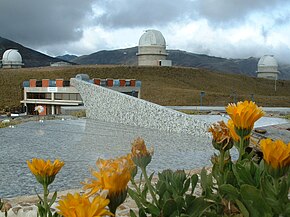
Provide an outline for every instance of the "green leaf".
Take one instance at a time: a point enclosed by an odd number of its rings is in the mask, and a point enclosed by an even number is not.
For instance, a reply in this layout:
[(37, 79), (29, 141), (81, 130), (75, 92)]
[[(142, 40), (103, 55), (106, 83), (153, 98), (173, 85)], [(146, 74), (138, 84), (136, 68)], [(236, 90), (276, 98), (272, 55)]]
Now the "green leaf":
[(192, 195), (196, 187), (198, 180), (198, 175), (197, 174), (193, 174), (191, 177), (191, 185), (192, 189), (191, 193)]
[(285, 216), (290, 216), (290, 203), (287, 203), (285, 211)]
[(43, 199), (40, 197), (38, 193), (36, 193), (37, 197), (39, 198), (40, 202), (44, 203)]
[(147, 203), (146, 199), (142, 198), (143, 197), (136, 192), (129, 188), (128, 189), (128, 193), (131, 198), (135, 201), (139, 209), (142, 208), (143, 208), (143, 204), (146, 204)]
[(200, 183), (201, 181), (201, 185), (203, 189), (207, 189), (208, 185), (207, 187), (207, 172), (205, 168), (204, 167), (201, 171), (200, 178), (201, 178)]
[(150, 182), (152, 182), (152, 179), (154, 175), (154, 171), (153, 174), (152, 172), (149, 178)]
[(177, 208), (179, 211), (180, 213), (183, 208), (184, 206), (185, 208), (185, 198), (184, 200), (183, 196), (179, 196), (175, 198), (174, 199), (175, 203), (176, 201)]
[(260, 191), (255, 187), (250, 185), (249, 185), (246, 184), (241, 186), (241, 195), (245, 204), (249, 211), (251, 216), (271, 216), (272, 214), (271, 208), (269, 207), (262, 196)]
[(160, 211), (159, 208), (154, 205), (150, 203), (147, 203), (147, 207), (145, 208), (146, 212), (147, 212), (153, 215), (158, 216), (160, 215)]
[(207, 176), (207, 171), (203, 168), (200, 175), (200, 181), (202, 189), (203, 190), (202, 195), (204, 195), (209, 198), (212, 193), (213, 185), (213, 181), (212, 174), (208, 174)]
[(236, 203), (240, 211), (243, 215), (245, 217), (249, 217), (250, 216), (248, 210), (247, 209), (241, 201), (237, 199), (238, 200), (235, 200)]
[(145, 183), (144, 188), (142, 192), (142, 197), (145, 198), (147, 197), (148, 189), (147, 183)]
[(289, 189), (289, 185), (288, 184), (284, 178), (282, 178), (282, 179), (279, 186), (279, 190), (278, 194), (279, 198), (284, 199), (284, 197), (287, 201)]
[(135, 213), (131, 208), (130, 211), (130, 217), (137, 217)]
[(213, 205), (211, 204), (210, 203), (205, 201), (203, 197), (199, 197), (197, 198), (193, 201), (193, 202), (191, 206), (188, 210), (188, 213), (190, 217), (198, 217), (203, 216), (203, 215), (207, 210), (209, 208)]
[(231, 200), (239, 199), (240, 195), (239, 191), (236, 188), (229, 184), (224, 184), (220, 186), (219, 189), (222, 194), (225, 194), (226, 197)]
[(239, 184), (240, 185), (247, 184), (252, 185), (258, 187), (260, 183), (260, 172), (258, 166), (252, 162), (247, 160), (243, 160), (242, 162), (238, 162), (232, 166), (233, 170)]
[(187, 179), (184, 184), (183, 187), (183, 188), (180, 195), (182, 195), (188, 191), (190, 185), (190, 181), (192, 180), (188, 179)]
[(167, 189), (166, 188), (166, 184), (164, 183), (158, 182), (156, 186), (157, 193), (159, 196), (160, 201), (163, 197), (163, 196)]
[(162, 212), (163, 216), (169, 216), (174, 213), (177, 209), (177, 203), (172, 199), (170, 199), (166, 201), (162, 209)]
[(52, 205), (55, 201), (57, 197), (57, 192), (55, 191), (50, 201), (49, 206), (50, 208)]
[(192, 195), (186, 195), (185, 198), (186, 207), (191, 207), (196, 197)]
[(140, 209), (139, 207), (139, 217), (147, 217), (145, 210), (142, 208)]

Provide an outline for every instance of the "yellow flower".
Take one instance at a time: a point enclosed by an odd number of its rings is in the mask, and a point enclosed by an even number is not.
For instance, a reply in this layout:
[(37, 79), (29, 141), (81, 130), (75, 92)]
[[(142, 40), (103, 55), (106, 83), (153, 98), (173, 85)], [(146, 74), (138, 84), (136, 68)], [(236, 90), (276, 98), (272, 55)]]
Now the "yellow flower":
[(107, 160), (99, 159), (96, 164), (99, 170), (100, 171), (92, 171), (92, 175), (97, 179), (90, 179), (88, 183), (84, 183), (84, 189), (90, 191), (86, 194), (89, 196), (93, 195), (103, 190), (108, 190), (108, 198), (111, 200), (109, 205), (111, 213), (115, 213), (116, 208), (124, 201), (127, 195), (127, 185), (131, 177), (131, 173), (135, 166), (131, 158), (130, 154), (115, 159), (111, 159)]
[(35, 176), (38, 181), (42, 184), (46, 184), (48, 185), (53, 182), (54, 179), (56, 174), (58, 173), (63, 166), (64, 164), (65, 163), (57, 159), (56, 159), (52, 164), (50, 160), (44, 161), (46, 160), (41, 159), (33, 158), (31, 162), (29, 161), (27, 161), (28, 166), (30, 170)]
[(244, 138), (249, 135), (251, 131), (253, 128), (255, 122), (264, 115), (264, 113), (261, 108), (257, 106), (254, 102), (250, 101), (246, 101), (242, 102), (238, 102), (237, 105), (233, 103), (228, 105), (226, 109), (227, 112), (233, 121), (234, 125), (236, 129), (235, 129), (238, 135), (242, 138)]
[(240, 139), (240, 138), (237, 134), (235, 130), (235, 127), (232, 119), (229, 119), (227, 125), (228, 128), (230, 132), (231, 137), (235, 140), (234, 141), (238, 142)]
[(100, 159), (96, 162), (97, 168), (98, 166), (99, 171), (92, 171), (92, 175), (97, 179), (90, 179), (91, 183), (85, 184), (84, 189), (91, 189), (88, 195), (90, 196), (96, 193), (100, 190), (109, 190), (109, 195), (113, 194), (117, 194), (127, 189), (127, 185), (131, 177), (131, 171), (134, 165), (131, 159), (130, 154), (116, 159), (112, 159), (106, 160)]
[(137, 166), (142, 167), (146, 167), (151, 161), (151, 160), (153, 153), (153, 149), (150, 151), (147, 150), (144, 140), (141, 138), (137, 138), (132, 144), (131, 155), (132, 153), (132, 159)]
[(262, 139), (260, 143), (261, 148), (263, 153), (263, 157), (264, 159), (267, 163), (269, 165), (275, 169), (288, 167), (290, 164), (290, 143), (286, 144), (281, 140), (272, 141), (271, 139)]
[(212, 124), (208, 130), (208, 131), (212, 133), (213, 137), (213, 141), (212, 143), (215, 149), (216, 148), (218, 150), (229, 150), (233, 145), (232, 137), (231, 137), (229, 128), (227, 126), (224, 122), (225, 121), (219, 121), (219, 122)]
[(78, 192), (73, 195), (69, 193), (66, 196), (62, 197), (62, 198), (59, 202), (57, 209), (59, 209), (58, 213), (65, 217), (97, 217), (101, 216), (110, 215), (112, 216), (112, 213), (107, 210), (106, 207), (109, 203), (109, 200), (104, 198), (100, 196), (96, 197), (91, 201), (90, 202), (89, 198), (84, 195), (80, 195)]

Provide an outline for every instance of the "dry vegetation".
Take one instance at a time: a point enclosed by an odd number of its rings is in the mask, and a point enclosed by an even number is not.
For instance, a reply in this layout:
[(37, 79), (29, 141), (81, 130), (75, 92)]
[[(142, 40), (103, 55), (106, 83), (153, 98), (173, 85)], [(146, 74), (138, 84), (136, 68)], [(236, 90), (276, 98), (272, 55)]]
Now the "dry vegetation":
[(206, 95), (203, 99), (203, 105), (209, 105), (224, 106), (234, 101), (233, 92), (236, 91), (237, 100), (251, 99), (251, 94), (254, 94), (254, 99), (259, 105), (266, 106), (290, 106), (290, 81), (277, 81), (277, 92), (274, 91), (274, 81), (270, 80), (253, 78), (245, 76), (210, 72), (210, 71), (202, 69), (166, 67), (148, 67), (126, 66), (74, 66), (63, 68), (50, 67), (38, 68), (8, 69), (0, 69), (0, 110), (5, 108), (11, 108), (20, 106), (20, 101), (23, 97), (22, 82), (31, 78), (41, 79), (46, 78), (52, 79), (61, 78), (68, 79), (80, 73), (85, 73), (89, 74), (91, 78), (134, 78), (142, 81), (142, 91), (141, 95), (143, 99), (163, 105), (199, 105), (200, 101), (200, 91), (205, 91)]

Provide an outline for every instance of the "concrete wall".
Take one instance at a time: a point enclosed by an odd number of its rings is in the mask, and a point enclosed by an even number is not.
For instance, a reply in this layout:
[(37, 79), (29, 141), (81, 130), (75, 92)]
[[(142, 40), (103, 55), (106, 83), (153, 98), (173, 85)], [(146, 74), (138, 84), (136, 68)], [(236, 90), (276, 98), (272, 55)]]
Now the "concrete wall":
[(159, 60), (166, 60), (168, 53), (166, 53), (166, 51), (165, 46), (139, 46), (138, 49), (138, 53), (136, 54), (138, 57), (138, 65), (143, 66), (158, 66), (159, 64)]
[(81, 95), (86, 109), (87, 118), (100, 120), (108, 122), (128, 124), (128, 125), (161, 130), (166, 131), (196, 135), (205, 135), (208, 127), (206, 123), (197, 119), (193, 116), (187, 115), (144, 100), (133, 97), (96, 85), (80, 80), (73, 78), (71, 80), (71, 85), (75, 86)]
[(268, 72), (256, 72), (258, 73), (257, 76), (259, 78), (264, 78), (273, 80), (277, 80), (278, 78), (278, 73)]

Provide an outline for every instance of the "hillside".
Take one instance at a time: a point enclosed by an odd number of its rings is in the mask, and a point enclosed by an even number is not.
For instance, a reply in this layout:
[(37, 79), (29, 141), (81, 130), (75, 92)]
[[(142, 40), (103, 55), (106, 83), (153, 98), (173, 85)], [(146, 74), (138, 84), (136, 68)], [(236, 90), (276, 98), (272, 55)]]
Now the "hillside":
[(290, 107), (290, 81), (277, 81), (277, 92), (274, 91), (274, 81), (271, 80), (261, 79), (240, 75), (217, 73), (202, 69), (185, 68), (175, 67), (153, 67), (119, 66), (103, 66), (90, 65), (86, 66), (74, 66), (59, 68), (54, 67), (13, 69), (4, 69), (0, 70), (0, 110), (6, 106), (11, 108), (20, 106), (19, 101), (23, 98), (22, 87), (22, 82), (31, 78), (41, 79), (46, 78), (54, 79), (59, 78), (69, 79), (80, 73), (85, 73), (89, 74), (91, 78), (134, 78), (142, 81), (141, 97), (146, 100), (163, 105), (200, 105), (200, 92), (204, 90), (206, 94), (203, 100), (203, 105), (226, 106), (229, 102), (233, 102), (235, 92), (237, 100), (251, 99), (251, 94), (253, 94), (255, 101), (262, 106), (283, 106)]
[[(82, 65), (126, 65), (137, 66), (137, 58), (136, 54), (138, 49), (137, 47), (113, 50), (105, 50), (96, 52), (91, 54), (78, 57), (77, 56), (68, 54), (54, 58), (25, 47), (15, 42), (0, 37), (0, 59), (6, 49), (13, 48), (19, 50), (22, 56), (25, 66), (23, 67), (36, 67), (49, 66), (51, 62), (66, 61)], [(246, 59), (229, 59), (205, 55), (201, 54), (197, 54), (179, 50), (167, 50), (168, 54), (168, 59), (172, 59), (173, 66), (186, 67), (192, 67), (206, 69), (219, 72), (237, 74), (241, 74), (256, 77), (256, 74), (258, 59), (253, 57)], [(290, 64), (283, 64), (279, 63), (279, 72), (280, 70), (279, 80), (290, 80)]]
[[(172, 60), (173, 66), (186, 67), (191, 67), (207, 69), (214, 71), (226, 73), (247, 75), (249, 76), (256, 77), (257, 64), (260, 59), (251, 57), (247, 59), (229, 59), (217, 57), (210, 56), (201, 54), (196, 54), (184, 51), (178, 50), (167, 50), (168, 54), (167, 60), (168, 59)], [(81, 65), (90, 64), (94, 64), (105, 65), (109, 64), (126, 65), (137, 65), (137, 58), (136, 54), (138, 50), (137, 46), (132, 48), (122, 49), (107, 51), (101, 51), (93, 53), (89, 55), (81, 56), (72, 60), (74, 62)], [(290, 80), (290, 65), (284, 64), (285, 65), (280, 64), (279, 71), (280, 71), (279, 78), (281, 80)]]
[(20, 53), (22, 57), (24, 63), (24, 67), (33, 67), (50, 66), (50, 63), (61, 61), (60, 59), (54, 58), (36, 51), (26, 47), (22, 46), (22, 45), (4, 38), (0, 37), (0, 59), (2, 59), (3, 53), (8, 49), (17, 49)]

